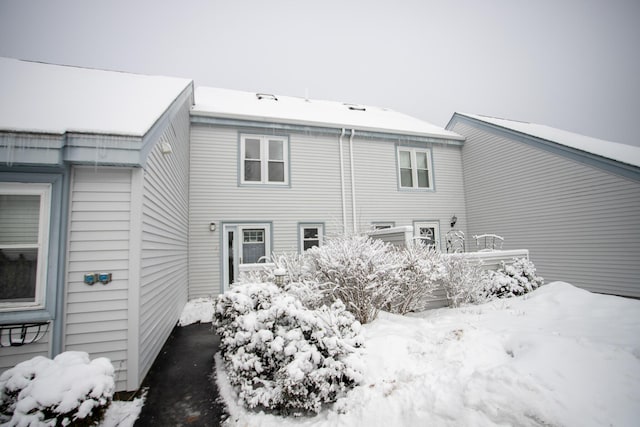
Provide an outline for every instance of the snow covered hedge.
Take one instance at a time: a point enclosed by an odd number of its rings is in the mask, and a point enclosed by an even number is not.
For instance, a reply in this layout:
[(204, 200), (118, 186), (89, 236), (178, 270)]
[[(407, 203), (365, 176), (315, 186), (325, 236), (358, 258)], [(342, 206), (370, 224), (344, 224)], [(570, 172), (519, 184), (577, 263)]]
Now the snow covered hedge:
[(502, 260), (501, 267), (496, 271), (489, 271), (488, 276), (487, 285), (485, 289), (485, 293), (488, 298), (503, 298), (523, 295), (532, 291), (543, 285), (544, 281), (542, 277), (537, 276), (534, 264), (526, 258), (515, 258), (511, 264), (507, 264)]
[(217, 299), (214, 324), (221, 339), (220, 349), (230, 383), (235, 387), (240, 401), (247, 407), (268, 410), (283, 414), (318, 413), (324, 403), (333, 402), (360, 381), (361, 374), (358, 357), (353, 353), (361, 345), (360, 324), (341, 302), (313, 310), (305, 307), (299, 299), (271, 283), (245, 283), (237, 285)]
[(91, 361), (86, 352), (63, 352), (52, 360), (41, 356), (25, 361), (6, 371), (0, 377), (0, 421), (3, 426), (24, 426), (35, 427), (72, 425), (77, 426), (97, 425), (102, 419), (106, 410), (111, 403), (115, 387), (114, 378), (114, 369), (108, 358), (97, 358)]

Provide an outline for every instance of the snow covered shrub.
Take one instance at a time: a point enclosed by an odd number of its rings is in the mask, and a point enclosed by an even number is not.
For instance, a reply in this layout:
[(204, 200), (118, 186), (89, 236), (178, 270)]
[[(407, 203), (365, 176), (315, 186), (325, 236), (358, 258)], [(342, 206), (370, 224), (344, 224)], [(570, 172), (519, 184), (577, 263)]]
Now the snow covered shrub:
[(440, 253), (415, 240), (404, 248), (397, 251), (398, 262), (396, 280), (397, 293), (391, 303), (391, 311), (403, 315), (411, 311), (422, 311), (435, 290), (445, 277), (445, 266)]
[(511, 264), (507, 264), (502, 260), (501, 267), (496, 271), (489, 272), (489, 280), (486, 292), (489, 296), (503, 298), (523, 295), (536, 289), (544, 283), (544, 279), (536, 275), (536, 270), (534, 264), (526, 258), (515, 258)]
[(28, 426), (32, 427), (57, 426), (86, 426), (97, 425), (102, 419), (105, 411), (111, 403), (115, 387), (114, 378), (114, 369), (108, 358), (97, 358), (91, 361), (86, 352), (63, 352), (52, 360), (41, 356), (25, 361), (6, 371), (0, 377), (0, 420), (3, 426)]
[(249, 408), (265, 409), (284, 414), (317, 413), (323, 404), (332, 402), (361, 380), (358, 360), (353, 353), (362, 343), (360, 335), (360, 324), (341, 302), (337, 301), (330, 307), (325, 306), (317, 310), (309, 310), (294, 296), (269, 283), (247, 284), (237, 285), (217, 299), (215, 314), (215, 324), (221, 340), (220, 348), (230, 382), (235, 388), (242, 403)]
[(372, 240), (365, 236), (350, 236), (328, 239), (324, 246), (311, 248), (306, 252), (314, 264), (317, 280), (328, 285), (331, 294), (334, 298), (342, 301), (361, 323), (365, 324), (375, 319), (379, 311), (392, 303), (398, 292), (396, 285), (397, 256), (389, 245), (379, 240)]
[(471, 262), (464, 257), (454, 254), (442, 256), (445, 272), (442, 282), (450, 307), (458, 307), (462, 304), (467, 303), (480, 303), (486, 300), (486, 290), (488, 277), (479, 264)]

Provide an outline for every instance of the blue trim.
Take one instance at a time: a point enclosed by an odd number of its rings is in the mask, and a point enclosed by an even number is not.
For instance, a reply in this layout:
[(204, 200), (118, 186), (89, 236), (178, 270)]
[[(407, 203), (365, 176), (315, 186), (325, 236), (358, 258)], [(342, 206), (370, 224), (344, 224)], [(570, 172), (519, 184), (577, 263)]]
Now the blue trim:
[(453, 128), (459, 122), (467, 123), (477, 128), (484, 129), (496, 135), (534, 147), (550, 153), (564, 157), (579, 163), (598, 168), (617, 175), (634, 180), (640, 181), (640, 168), (635, 166), (626, 164), (621, 162), (584, 151), (563, 145), (556, 142), (543, 139), (474, 118), (459, 114), (455, 112), (445, 129)]
[(298, 253), (301, 254), (304, 252), (302, 242), (302, 238), (301, 229), (307, 227), (311, 228), (314, 226), (318, 226), (322, 227), (322, 233), (321, 238), (322, 242), (321, 245), (323, 245), (325, 240), (326, 232), (326, 225), (324, 221), (315, 221), (317, 222), (309, 221), (303, 222), (297, 222), (297, 239)]
[(0, 168), (0, 182), (45, 183), (51, 184), (48, 261), (48, 267), (46, 276), (44, 308), (35, 310), (6, 311), (0, 313), (0, 323), (6, 324), (33, 321), (44, 321), (53, 320), (52, 341), (52, 352), (58, 351), (61, 347), (65, 281), (66, 237), (68, 210), (68, 198), (70, 173), (69, 169), (35, 168), (12, 167), (12, 168)]

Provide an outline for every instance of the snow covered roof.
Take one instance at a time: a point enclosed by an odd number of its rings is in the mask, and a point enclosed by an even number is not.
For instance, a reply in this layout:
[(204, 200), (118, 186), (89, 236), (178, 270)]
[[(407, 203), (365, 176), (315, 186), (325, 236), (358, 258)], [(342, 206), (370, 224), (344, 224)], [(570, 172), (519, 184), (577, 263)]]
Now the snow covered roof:
[(487, 123), (555, 143), (578, 150), (630, 165), (640, 167), (640, 147), (598, 139), (538, 124), (479, 115), (463, 113), (456, 113), (457, 115), (464, 116)]
[(192, 111), (194, 115), (275, 123), (283, 123), (299, 125), (350, 129), (386, 133), (440, 138), (452, 140), (465, 140), (462, 136), (429, 123), (389, 109), (331, 101), (317, 100), (286, 96), (256, 93), (207, 87), (197, 87), (195, 93), (195, 104)]
[(62, 134), (66, 132), (78, 132), (138, 136), (143, 136), (190, 83), (188, 79), (142, 75), (119, 72), (38, 63), (0, 57), (0, 130)]

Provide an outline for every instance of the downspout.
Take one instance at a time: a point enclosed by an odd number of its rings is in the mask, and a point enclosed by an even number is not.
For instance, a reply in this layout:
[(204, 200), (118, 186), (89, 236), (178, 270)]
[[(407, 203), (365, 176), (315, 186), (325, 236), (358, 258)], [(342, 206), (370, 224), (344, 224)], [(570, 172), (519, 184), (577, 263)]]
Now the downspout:
[(346, 205), (345, 198), (345, 188), (344, 175), (343, 152), (343, 138), (346, 132), (343, 127), (341, 133), (339, 140), (340, 162), (340, 170), (341, 190), (342, 210), (343, 232), (346, 235), (347, 223)]
[(354, 235), (357, 234), (356, 211), (356, 206), (355, 183), (354, 161), (353, 154), (353, 139), (355, 135), (355, 130), (352, 128), (351, 133), (349, 140), (350, 157), (351, 181), (351, 187), (353, 223), (353, 227)]

